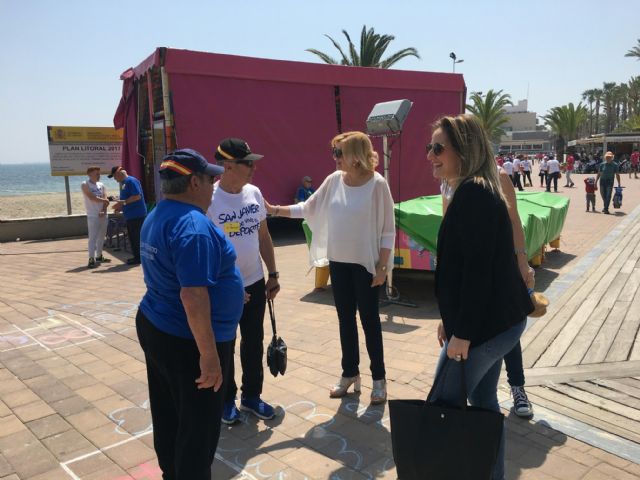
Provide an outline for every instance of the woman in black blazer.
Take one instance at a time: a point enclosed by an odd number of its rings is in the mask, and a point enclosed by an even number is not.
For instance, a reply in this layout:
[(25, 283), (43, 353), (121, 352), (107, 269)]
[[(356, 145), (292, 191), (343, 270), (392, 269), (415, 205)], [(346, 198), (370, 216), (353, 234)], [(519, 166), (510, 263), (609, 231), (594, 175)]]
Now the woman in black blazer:
[[(511, 223), (488, 136), (477, 119), (471, 115), (460, 115), (455, 117), (443, 117), (435, 124), (431, 142), (428, 146), (428, 159), (432, 162), (434, 176), (444, 181), (448, 187), (443, 193), (450, 201), (438, 235), (435, 289), (442, 320), (438, 328), (438, 340), (443, 348), (437, 368), (438, 373), (448, 358), (458, 362), (464, 359), (464, 364), (449, 364), (433, 397), (445, 402), (456, 402), (459, 397), (461, 366), (465, 369), (468, 397), (472, 405), (498, 411), (497, 386), (503, 358), (517, 343), (525, 327), (527, 316), (534, 308), (518, 267), (514, 246)], [(504, 434), (492, 479), (500, 480), (504, 479)]]

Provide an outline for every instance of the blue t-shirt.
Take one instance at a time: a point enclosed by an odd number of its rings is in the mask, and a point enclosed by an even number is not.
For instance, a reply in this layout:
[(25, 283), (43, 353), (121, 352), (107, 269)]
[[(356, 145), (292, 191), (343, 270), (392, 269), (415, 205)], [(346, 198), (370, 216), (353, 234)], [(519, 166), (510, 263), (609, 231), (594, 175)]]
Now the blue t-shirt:
[(140, 182), (134, 177), (128, 176), (120, 185), (120, 200), (126, 200), (130, 197), (140, 195), (141, 199), (124, 206), (123, 209), (123, 213), (126, 220), (130, 220), (138, 218), (143, 218), (147, 215), (147, 210), (143, 192)]
[(184, 338), (193, 338), (180, 297), (181, 287), (208, 287), (211, 307), (211, 319), (216, 341), (220, 342), (234, 340), (244, 304), (244, 291), (241, 276), (235, 264), (236, 256), (234, 248), (224, 235), (204, 214), (198, 207), (186, 203), (165, 199), (150, 213), (143, 225), (141, 233), (141, 260), (147, 291), (140, 304), (141, 311), (157, 328), (168, 334)]
[(307, 200), (314, 192), (313, 188), (306, 188), (302, 186), (297, 189), (295, 199), (296, 202), (303, 202)]

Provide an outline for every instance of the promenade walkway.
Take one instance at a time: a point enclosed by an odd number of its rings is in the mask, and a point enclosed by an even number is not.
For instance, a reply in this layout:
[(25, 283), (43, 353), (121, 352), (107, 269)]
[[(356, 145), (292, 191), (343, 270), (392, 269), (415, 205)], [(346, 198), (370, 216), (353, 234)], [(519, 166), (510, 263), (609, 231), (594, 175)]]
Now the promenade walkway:
[[(135, 336), (134, 315), (144, 289), (140, 268), (124, 266), (117, 251), (113, 263), (94, 270), (85, 269), (85, 239), (0, 244), (0, 479), (77, 480), (161, 479), (153, 448), (143, 356)], [(537, 272), (538, 287), (554, 299), (548, 315), (532, 323), (523, 338), (528, 386), (537, 414), (531, 422), (508, 415), (507, 479), (640, 479), (639, 457), (635, 457), (640, 421), (640, 348), (636, 340), (640, 313), (639, 273), (640, 209), (640, 180), (625, 191), (625, 215), (585, 214), (582, 190), (562, 191), (572, 202), (560, 252), (549, 252), (546, 265)], [(267, 422), (244, 416), (240, 425), (224, 429), (213, 469), (215, 479), (394, 479), (387, 406), (369, 407), (370, 379), (362, 334), (361, 339), (363, 393), (340, 400), (328, 399), (328, 388), (341, 372), (337, 321), (330, 291), (313, 293), (313, 275), (308, 273), (306, 249), (302, 236), (279, 227), (274, 235), (283, 290), (275, 303), (280, 332), (290, 348), (287, 375), (275, 379), (266, 373), (264, 399), (278, 405), (278, 418)], [(432, 274), (399, 272), (395, 281), (403, 296), (417, 303), (417, 308), (387, 306), (382, 311), (389, 393), (392, 398), (423, 398), (430, 387), (439, 349), (435, 337), (438, 315), (432, 292)], [(504, 384), (500, 389), (507, 415), (510, 404)]]

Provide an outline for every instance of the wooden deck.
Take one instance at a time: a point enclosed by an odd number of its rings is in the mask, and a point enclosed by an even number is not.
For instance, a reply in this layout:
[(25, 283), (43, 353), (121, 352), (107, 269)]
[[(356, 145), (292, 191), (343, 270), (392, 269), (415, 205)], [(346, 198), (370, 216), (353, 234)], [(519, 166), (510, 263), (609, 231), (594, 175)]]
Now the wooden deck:
[(561, 297), (552, 303), (548, 314), (535, 322), (523, 335), (522, 342), (527, 391), (534, 405), (539, 405), (621, 437), (640, 443), (640, 312), (640, 218), (636, 217), (620, 233), (618, 237)]

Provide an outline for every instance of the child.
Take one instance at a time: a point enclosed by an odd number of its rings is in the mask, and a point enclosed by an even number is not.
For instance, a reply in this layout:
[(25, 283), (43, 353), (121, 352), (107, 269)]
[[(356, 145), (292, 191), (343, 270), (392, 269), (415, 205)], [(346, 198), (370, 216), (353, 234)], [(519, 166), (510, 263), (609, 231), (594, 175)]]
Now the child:
[(595, 192), (597, 189), (597, 184), (595, 178), (589, 177), (584, 180), (585, 184), (586, 198), (586, 211), (589, 212), (589, 207), (591, 203), (593, 213), (596, 212), (595, 206), (595, 202), (596, 198)]

